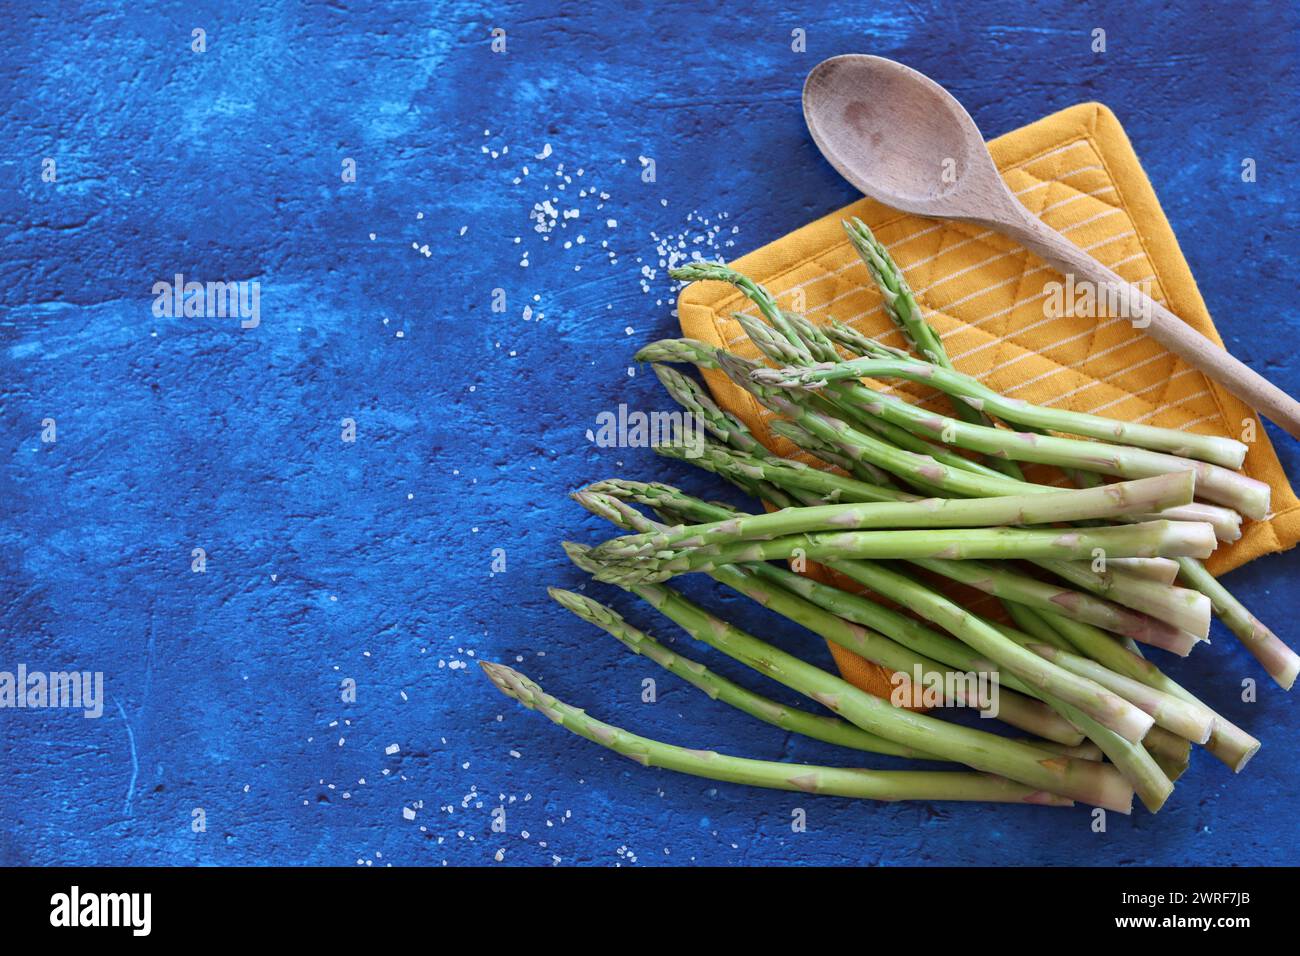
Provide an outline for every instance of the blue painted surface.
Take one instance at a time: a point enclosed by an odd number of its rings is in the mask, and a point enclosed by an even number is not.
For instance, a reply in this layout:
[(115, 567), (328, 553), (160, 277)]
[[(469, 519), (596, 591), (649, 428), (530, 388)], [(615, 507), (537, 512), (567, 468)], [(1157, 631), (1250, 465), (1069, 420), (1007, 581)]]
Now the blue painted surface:
[[(628, 371), (634, 346), (676, 330), (653, 235), (693, 238), (726, 212), (720, 250), (737, 256), (855, 198), (809, 144), (798, 108), (802, 75), (823, 56), (862, 50), (899, 58), (946, 83), (991, 136), (1078, 101), (1097, 98), (1115, 110), (1135, 143), (1230, 347), (1289, 391), (1300, 392), (1295, 294), (1297, 72), (1294, 9), (1245, 3), (1223, 18), (1206, 5), (1132, 1), (1105, 14), (1076, 3), (1015, 3), (753, 4), (713, 16), (690, 4), (261, 4), (87, 5), (75, 15), (24, 5), (0, 18), (3, 264), (0, 577), (0, 668), (103, 670), (108, 705), (98, 721), (59, 711), (0, 711), (0, 863), (403, 864), (580, 864), (1296, 863), (1300, 826), (1293, 766), (1300, 711), (1265, 681), (1256, 704), (1238, 701), (1239, 680), (1263, 675), (1227, 634), (1171, 671), (1266, 742), (1239, 778), (1201, 753), (1159, 817), (1139, 813), (1095, 835), (1083, 810), (868, 804), (759, 792), (636, 768), (500, 698), (472, 664), (482, 657), (515, 662), (559, 696), (648, 735), (755, 756), (833, 762), (845, 756), (727, 712), (551, 605), (543, 587), (580, 584), (557, 542), (605, 533), (564, 496), (573, 486), (611, 474), (671, 480), (718, 498), (720, 487), (645, 450), (599, 451), (583, 435), (603, 409), (665, 407), (652, 377)], [(243, 330), (234, 318), (155, 318), (151, 286), (180, 272), (200, 280), (258, 280), (262, 324)], [(1230, 586), (1294, 644), (1297, 553), (1266, 558), (1230, 577)], [(829, 665), (818, 643), (692, 581), (713, 605)], [(544, 242), (528, 212), (549, 195), (582, 210)], [(666, 638), (675, 632), (620, 594), (599, 592)], [(1288, 470), (1300, 475), (1295, 443), (1273, 431)], [(659, 704), (640, 704), (640, 680), (659, 678)], [(808, 809), (808, 832), (790, 832), (793, 806)], [(639, 155), (655, 158), (657, 182), (641, 182)], [(1107, 29), (1108, 53), (1090, 52), (1092, 28)], [(492, 833), (490, 810), (505, 805), (507, 833)], [(491, 28), (506, 29), (507, 53), (490, 52)], [(1258, 183), (1240, 181), (1244, 156), (1258, 161)], [(42, 419), (56, 419), (57, 443), (41, 443)], [(206, 29), (207, 52), (190, 51), (192, 28)], [(191, 572), (191, 549), (207, 551), (207, 572)], [(340, 701), (342, 679), (358, 682), (356, 703)], [(807, 53), (791, 52), (794, 28), (807, 30)], [(490, 574), (494, 548), (506, 550), (506, 572)], [(41, 181), (43, 158), (56, 159), (57, 182)], [(342, 419), (356, 420), (356, 443), (341, 441)], [(191, 832), (193, 809), (205, 810), (207, 832)], [(493, 289), (506, 291), (506, 312), (491, 311)], [(356, 183), (340, 178), (345, 158), (356, 160)]]

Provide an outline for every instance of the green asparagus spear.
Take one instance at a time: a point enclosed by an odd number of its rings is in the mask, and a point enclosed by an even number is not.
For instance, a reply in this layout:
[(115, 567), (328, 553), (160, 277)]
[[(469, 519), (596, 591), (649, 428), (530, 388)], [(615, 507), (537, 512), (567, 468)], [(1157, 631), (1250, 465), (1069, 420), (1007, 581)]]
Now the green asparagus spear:
[(856, 218), (843, 223), (846, 233), (882, 294), (886, 313), (917, 351), (928, 361), (946, 368), (951, 367), (946, 351), (938, 335), (926, 321), (912, 291), (888, 252), (861, 220)]
[[(1072, 800), (988, 774), (938, 771), (878, 771), (791, 764), (736, 757), (675, 746), (633, 734), (593, 718), (580, 709), (559, 701), (518, 671), (504, 665), (483, 661), (480, 665), (496, 687), (504, 694), (574, 733), (648, 767), (658, 767), (708, 779), (789, 791), (887, 801), (910, 800), (946, 800), (1011, 802), (1058, 806), (1072, 806)], [(1107, 797), (1118, 804), (1121, 795), (1107, 792)], [(1089, 761), (1073, 761), (1081, 766)]]
[[(995, 428), (964, 422), (926, 410), (884, 393), (865, 389), (868, 412), (925, 438), (985, 454), (1129, 478), (1143, 477), (1173, 471), (1188, 470), (1196, 472), (1198, 494), (1208, 500), (1233, 508), (1252, 518), (1261, 519), (1269, 512), (1270, 486), (1232, 470), (1195, 459), (1129, 446)], [(807, 377), (830, 374), (795, 367), (784, 369), (757, 368), (750, 372), (755, 381), (769, 388), (779, 389), (806, 384)], [(866, 363), (844, 363), (859, 368)]]
[(835, 447), (820, 441), (796, 424), (780, 420), (773, 420), (768, 425), (772, 433), (786, 439), (803, 451), (832, 466), (840, 469), (856, 479), (887, 487), (896, 487), (892, 477), (885, 472), (873, 466), (860, 461), (856, 461), (844, 455)]
[(841, 504), (787, 509), (760, 515), (731, 517), (722, 521), (674, 528), (668, 532), (627, 536), (609, 541), (595, 549), (598, 558), (646, 555), (671, 548), (729, 544), (743, 540), (759, 540), (806, 532), (907, 528), (970, 528), (1001, 525), (1032, 525), (1117, 517), (1191, 501), (1194, 483), (1192, 474), (1184, 472), (1081, 490), (1065, 490), (1045, 495), (968, 499), (926, 499), (916, 502)]
[(1215, 611), (1229, 628), (1264, 667), (1267, 673), (1285, 690), (1291, 690), (1300, 671), (1300, 657), (1265, 625), (1259, 621), (1197, 561), (1191, 558), (1179, 558), (1181, 575), (1190, 585), (1207, 596), (1212, 603)]
[(1196, 640), (1170, 624), (1084, 591), (1073, 590), (1023, 574), (1011, 566), (973, 561), (940, 561), (919, 558), (914, 563), (927, 570), (1011, 602), (1039, 609), (1055, 611), (1063, 615), (1187, 657)]
[(1121, 421), (1087, 413), (1031, 404), (1017, 399), (1009, 399), (975, 380), (936, 363), (921, 362), (901, 355), (878, 355), (837, 363), (791, 367), (772, 377), (788, 385), (806, 387), (830, 382), (868, 378), (888, 378), (903, 379), (930, 386), (1018, 425), (1097, 439), (1199, 460), (1230, 469), (1241, 468), (1247, 447), (1232, 439)]
[(820, 562), (859, 559), (1056, 559), (1068, 561), (1088, 560), (1096, 551), (1115, 556), (1206, 557), (1214, 548), (1213, 530), (1206, 524), (1158, 521), (1140, 524), (1073, 529), (974, 528), (945, 529), (940, 536), (929, 530), (827, 532), (790, 535), (774, 539), (671, 549), (648, 555), (602, 560), (598, 579), (612, 583), (659, 582), (682, 573), (710, 570), (720, 565), (801, 557)]
[(1203, 640), (1208, 636), (1211, 610), (1211, 601), (1198, 591), (1164, 585), (1123, 573), (1118, 574), (1110, 567), (1100, 572), (1085, 564), (1064, 564), (1053, 561), (1041, 562), (1042, 567), (1080, 587), (1122, 605), (1139, 610), (1186, 632), (1195, 640)]

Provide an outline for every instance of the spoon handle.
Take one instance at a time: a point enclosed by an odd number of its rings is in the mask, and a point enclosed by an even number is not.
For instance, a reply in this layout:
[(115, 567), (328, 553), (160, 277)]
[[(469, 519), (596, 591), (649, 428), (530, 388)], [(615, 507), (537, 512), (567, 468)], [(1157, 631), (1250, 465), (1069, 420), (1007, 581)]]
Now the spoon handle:
[(1108, 302), (1110, 314), (1131, 318), (1135, 328), (1143, 330), (1170, 351), (1201, 371), (1296, 438), (1300, 438), (1300, 403), (1239, 360), (1197, 332), (1174, 314), (1086, 253), (1073, 243), (1021, 207), (1024, 216), (995, 224), (1075, 282), (1090, 282), (1099, 302)]

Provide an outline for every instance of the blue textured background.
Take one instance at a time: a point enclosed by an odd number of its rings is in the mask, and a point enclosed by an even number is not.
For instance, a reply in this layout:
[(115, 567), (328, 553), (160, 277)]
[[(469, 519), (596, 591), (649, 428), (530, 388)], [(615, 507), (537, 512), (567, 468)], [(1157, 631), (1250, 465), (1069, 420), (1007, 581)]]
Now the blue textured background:
[[(76, 14), (23, 3), (0, 16), (1, 267), (0, 668), (104, 670), (109, 704), (98, 722), (64, 712), (0, 711), (0, 863), (552, 864), (921, 863), (1296, 863), (1300, 821), (1294, 764), (1300, 713), (1226, 634), (1171, 671), (1266, 742), (1239, 778), (1200, 753), (1164, 813), (1111, 819), (1108, 834), (1091, 834), (1086, 811), (858, 803), (761, 792), (638, 769), (500, 698), (472, 664), (483, 657), (515, 662), (561, 697), (637, 730), (700, 747), (795, 761), (846, 757), (726, 711), (550, 604), (543, 586), (579, 584), (557, 542), (605, 533), (564, 497), (569, 488), (608, 475), (657, 478), (721, 496), (711, 481), (645, 451), (595, 450), (583, 432), (617, 402), (665, 408), (652, 377), (628, 369), (634, 346), (676, 330), (655, 236), (735, 257), (855, 198), (809, 143), (798, 106), (802, 77), (821, 57), (858, 50), (896, 57), (946, 83), (991, 137), (1077, 101), (1100, 99), (1118, 113), (1146, 166), (1229, 346), (1284, 387), (1300, 393), (1295, 295), (1297, 61), (1294, 7), (1129, 2), (1104, 14), (1076, 2), (823, 4), (758, 3), (709, 15), (699, 4), (459, 3), (82, 4)], [(154, 319), (150, 286), (178, 271), (199, 280), (260, 280), (262, 325), (246, 331), (231, 319)], [(1295, 552), (1232, 574), (1229, 585), (1295, 644)], [(830, 664), (819, 645), (718, 594), (712, 603)], [(550, 195), (582, 211), (543, 242), (528, 213)], [(1289, 472), (1300, 475), (1295, 443), (1273, 430)], [(652, 612), (602, 590), (637, 621), (657, 626)], [(1259, 703), (1237, 700), (1242, 676), (1261, 678)], [(659, 678), (659, 704), (638, 702), (644, 676)], [(808, 808), (809, 832), (791, 833), (791, 807)], [(57, 444), (39, 442), (42, 418), (58, 420)], [(505, 805), (508, 833), (490, 831), (490, 810)], [(641, 182), (639, 155), (655, 158), (657, 182)], [(489, 51), (491, 28), (507, 30), (507, 54)], [(1258, 183), (1241, 183), (1242, 157), (1257, 159)], [(1089, 51), (1092, 28), (1108, 30), (1108, 52)], [(490, 576), (492, 548), (506, 549), (507, 572)], [(359, 682), (357, 703), (339, 701), (342, 678)], [(208, 551), (206, 574), (190, 572), (191, 548)], [(192, 28), (207, 30), (207, 53), (190, 52)], [(357, 420), (356, 444), (340, 441), (342, 418)], [(807, 30), (807, 53), (790, 51), (793, 28)], [(57, 160), (58, 182), (41, 182), (44, 157)], [(193, 808), (206, 810), (207, 832), (190, 832)], [(358, 162), (355, 184), (339, 177), (346, 157)], [(506, 290), (508, 310), (490, 311), (494, 288)]]

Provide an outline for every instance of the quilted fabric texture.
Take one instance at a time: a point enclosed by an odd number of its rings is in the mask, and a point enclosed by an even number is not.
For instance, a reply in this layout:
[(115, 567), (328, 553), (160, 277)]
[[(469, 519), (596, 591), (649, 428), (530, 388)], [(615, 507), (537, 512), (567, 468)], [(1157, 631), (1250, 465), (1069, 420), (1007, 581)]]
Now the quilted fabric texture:
[[(823, 323), (835, 317), (895, 347), (907, 345), (883, 312), (881, 298), (839, 225), (844, 217), (860, 216), (897, 260), (957, 368), (1001, 393), (1036, 403), (1173, 428), (1237, 437), (1250, 443), (1244, 471), (1272, 485), (1273, 514), (1269, 520), (1245, 523), (1242, 540), (1219, 549), (1207, 565), (1220, 574), (1264, 554), (1292, 547), (1300, 537), (1300, 507), (1267, 437), (1249, 408), (1137, 329), (1128, 318), (1102, 317), (1059, 308), (1051, 284), (1063, 281), (1054, 270), (1004, 236), (971, 225), (908, 216), (864, 199), (737, 260), (732, 265), (764, 284), (788, 308)], [(1072, 107), (990, 142), (990, 151), (1008, 186), (1032, 212), (1217, 343), (1221, 343), (1169, 225), (1117, 119), (1104, 105), (1089, 103)], [(758, 355), (731, 314), (757, 311), (736, 290), (718, 283), (695, 283), (683, 290), (678, 303), (683, 333), (754, 358)], [(771, 414), (719, 372), (704, 373), (718, 403), (739, 416), (768, 446), (797, 457), (797, 449), (769, 433), (764, 421)], [(886, 674), (861, 659), (832, 646), (844, 676), (878, 693), (888, 686)], [(945, 397), (910, 383), (883, 386), (937, 410), (947, 409)], [(1061, 474), (1032, 466), (1027, 473), (1036, 480), (1064, 484)], [(990, 610), (988, 598), (962, 595), (974, 609)]]

